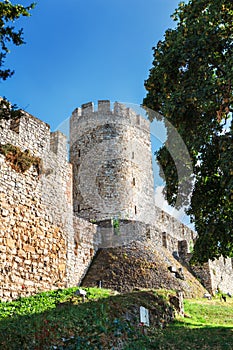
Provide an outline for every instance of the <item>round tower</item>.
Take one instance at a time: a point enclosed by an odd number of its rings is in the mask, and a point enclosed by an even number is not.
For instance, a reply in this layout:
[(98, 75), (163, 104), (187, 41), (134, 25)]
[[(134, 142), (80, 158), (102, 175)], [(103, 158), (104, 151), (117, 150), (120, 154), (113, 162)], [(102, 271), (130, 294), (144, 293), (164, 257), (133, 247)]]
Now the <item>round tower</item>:
[(152, 221), (154, 210), (154, 196), (152, 162), (149, 122), (132, 110), (116, 102), (112, 111), (109, 101), (98, 101), (98, 110), (95, 111), (93, 103), (88, 103), (74, 110), (70, 123), (70, 158), (73, 168), (74, 214), (89, 220), (101, 221), (116, 218), (123, 220), (134, 220), (148, 223)]

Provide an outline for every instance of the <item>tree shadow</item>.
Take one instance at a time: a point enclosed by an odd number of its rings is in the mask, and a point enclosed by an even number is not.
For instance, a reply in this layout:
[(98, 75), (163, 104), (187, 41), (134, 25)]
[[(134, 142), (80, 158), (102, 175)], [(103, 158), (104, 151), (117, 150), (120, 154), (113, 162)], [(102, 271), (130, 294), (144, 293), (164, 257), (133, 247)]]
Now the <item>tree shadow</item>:
[[(157, 299), (157, 305), (153, 305), (153, 295), (145, 291), (130, 293), (126, 295), (111, 296), (107, 298), (75, 304), (71, 301), (59, 303), (54, 307), (43, 312), (22, 316), (17, 316), (12, 309), (12, 316), (0, 320), (0, 350), (23, 350), (70, 349), (82, 350), (113, 349), (125, 342), (124, 350), (137, 350), (164, 349), (171, 350), (196, 349), (233, 350), (233, 332), (232, 327), (214, 327), (210, 325), (195, 324), (196, 329), (191, 322), (176, 321), (163, 329), (162, 321), (159, 329), (155, 317), (149, 328), (138, 326), (138, 307), (145, 300), (144, 306), (150, 308), (154, 307), (159, 316), (168, 310), (162, 297)], [(121, 320), (120, 315), (124, 315), (125, 319)]]

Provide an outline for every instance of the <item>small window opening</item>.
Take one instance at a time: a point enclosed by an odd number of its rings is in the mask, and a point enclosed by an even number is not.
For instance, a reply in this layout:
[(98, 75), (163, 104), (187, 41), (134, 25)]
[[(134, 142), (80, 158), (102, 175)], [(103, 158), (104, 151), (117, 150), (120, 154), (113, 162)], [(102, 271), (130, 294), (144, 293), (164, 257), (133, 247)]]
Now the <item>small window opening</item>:
[(80, 213), (81, 209), (80, 204), (78, 204), (78, 213)]
[(163, 232), (162, 235), (162, 243), (163, 247), (167, 248), (167, 236), (166, 232)]
[(149, 239), (151, 239), (151, 231), (149, 227), (146, 232), (146, 237)]
[(81, 155), (81, 150), (79, 148), (78, 152), (78, 156), (80, 159)]
[(133, 178), (133, 186), (135, 186), (136, 180), (135, 182), (135, 178)]
[(132, 152), (132, 159), (134, 159), (134, 152)]
[(134, 209), (135, 211), (135, 216), (137, 213), (137, 207), (135, 205)]

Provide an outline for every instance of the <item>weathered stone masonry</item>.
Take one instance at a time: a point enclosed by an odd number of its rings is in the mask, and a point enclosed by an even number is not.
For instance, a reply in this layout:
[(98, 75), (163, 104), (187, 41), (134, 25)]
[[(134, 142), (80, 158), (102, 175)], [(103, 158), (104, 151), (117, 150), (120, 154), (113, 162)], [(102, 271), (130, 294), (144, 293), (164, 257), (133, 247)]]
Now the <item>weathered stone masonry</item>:
[(75, 214), (86, 219), (100, 221), (117, 217), (123, 219), (140, 221), (150, 223), (153, 217), (154, 197), (150, 135), (150, 125), (145, 119), (117, 102), (111, 111), (109, 101), (99, 101), (97, 111), (94, 110), (93, 103), (88, 103), (74, 111), (71, 118), (70, 139), (70, 155), (73, 166), (74, 194), (74, 210)]
[[(188, 261), (190, 244), (195, 237), (195, 233), (172, 217), (155, 206), (154, 201), (149, 122), (117, 102), (111, 111), (110, 101), (99, 101), (98, 110), (95, 111), (92, 103), (84, 104), (81, 109), (76, 109), (71, 117), (70, 154), (71, 164), (67, 160), (67, 140), (61, 132), (51, 132), (48, 125), (25, 112), (17, 120), (0, 120), (0, 146), (10, 144), (38, 160), (38, 165), (32, 165), (24, 173), (11, 164), (11, 158), (0, 153), (0, 299), (8, 300), (27, 295), (43, 290), (72, 286), (79, 284), (84, 276), (97, 250), (101, 247), (115, 247), (134, 240), (151, 241)], [(231, 259), (220, 259), (220, 261), (208, 264), (195, 272), (211, 292), (218, 287), (225, 291), (233, 291)]]
[[(75, 217), (76, 226), (83, 232), (91, 232), (88, 243), (81, 239), (83, 234), (80, 234), (79, 252), (84, 245), (82, 261), (77, 256), (75, 249), (75, 241), (72, 200), (72, 167), (67, 161), (66, 138), (60, 132), (50, 133), (49, 126), (26, 113), (25, 113), (12, 125), (10, 121), (1, 121), (0, 130), (0, 144), (9, 144), (20, 147), (22, 151), (29, 150), (31, 154), (41, 159), (41, 166), (39, 170), (32, 166), (26, 173), (17, 172), (6, 159), (4, 155), (0, 154), (0, 208), (1, 212), (0, 229), (0, 298), (4, 300), (34, 293), (40, 290), (70, 286), (78, 283), (95, 252), (94, 239), (97, 230), (96, 226)], [(77, 270), (76, 264), (80, 265)]]

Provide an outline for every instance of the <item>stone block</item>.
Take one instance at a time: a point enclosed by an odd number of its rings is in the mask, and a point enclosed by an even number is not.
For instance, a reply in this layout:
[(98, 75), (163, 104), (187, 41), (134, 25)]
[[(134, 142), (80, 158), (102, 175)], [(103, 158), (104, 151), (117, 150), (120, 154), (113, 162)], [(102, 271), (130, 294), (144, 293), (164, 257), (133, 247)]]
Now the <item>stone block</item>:
[(25, 280), (24, 285), (27, 287), (33, 287), (35, 284), (35, 282), (29, 280)]
[(15, 262), (20, 263), (22, 262), (22, 259), (18, 256), (17, 256), (14, 258)]
[(19, 249), (17, 253), (18, 257), (26, 258), (26, 252), (24, 250), (20, 249)]
[(30, 260), (24, 260), (24, 264), (29, 265), (33, 264), (32, 263), (32, 261)]
[(11, 248), (15, 248), (15, 242), (16, 244), (15, 240), (9, 238), (7, 239), (6, 240), (6, 244), (9, 248), (13, 249)]
[(34, 253), (35, 253), (35, 248), (32, 246), (27, 244), (23, 244), (23, 249), (25, 252)]
[(3, 208), (1, 211), (1, 215), (4, 217), (7, 217), (9, 215), (9, 211), (7, 209)]
[(66, 264), (59, 264), (58, 269), (60, 270), (58, 271), (64, 272), (66, 269)]

